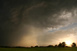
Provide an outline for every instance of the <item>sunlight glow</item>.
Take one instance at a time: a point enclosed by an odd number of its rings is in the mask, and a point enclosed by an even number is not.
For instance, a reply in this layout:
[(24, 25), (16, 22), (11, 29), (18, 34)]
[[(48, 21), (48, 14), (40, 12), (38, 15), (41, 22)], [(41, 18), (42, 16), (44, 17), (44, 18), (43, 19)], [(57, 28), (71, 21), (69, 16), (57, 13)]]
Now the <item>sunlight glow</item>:
[(68, 40), (64, 42), (67, 44), (65, 45), (70, 46), (72, 43), (72, 41)]

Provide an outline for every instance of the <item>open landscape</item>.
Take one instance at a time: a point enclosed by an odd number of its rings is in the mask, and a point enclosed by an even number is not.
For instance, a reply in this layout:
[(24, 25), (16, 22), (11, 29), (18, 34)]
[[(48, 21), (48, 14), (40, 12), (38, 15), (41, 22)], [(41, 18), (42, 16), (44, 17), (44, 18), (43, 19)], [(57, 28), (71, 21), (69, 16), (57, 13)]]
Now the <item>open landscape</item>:
[(0, 51), (77, 51), (77, 0), (0, 0)]
[(76, 47), (72, 48), (66, 48), (68, 47), (62, 48), (57, 47), (59, 48), (54, 48), (50, 47), (52, 48), (0, 48), (0, 51), (77, 51), (77, 48)]

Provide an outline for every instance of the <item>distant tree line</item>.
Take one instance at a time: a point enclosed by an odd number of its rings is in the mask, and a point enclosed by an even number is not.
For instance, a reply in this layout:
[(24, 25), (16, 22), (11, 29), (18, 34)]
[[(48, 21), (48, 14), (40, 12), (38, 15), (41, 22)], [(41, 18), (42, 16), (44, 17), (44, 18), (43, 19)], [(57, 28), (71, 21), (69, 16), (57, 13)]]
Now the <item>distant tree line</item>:
[[(61, 42), (63, 43), (59, 43), (58, 45), (52, 46), (54, 45), (42, 46), (34, 46), (37, 47), (70, 47), (65, 45), (67, 44), (65, 42)], [(76, 43), (72, 43), (71, 46), (72, 47), (76, 47)]]
[[(60, 43), (59, 43), (58, 47), (69, 47), (65, 45), (67, 44), (64, 42)], [(76, 47), (76, 43), (72, 43), (71, 46), (72, 47)]]
[[(15, 47), (9, 46), (0, 46), (0, 48), (32, 48), (43, 47), (70, 47), (65, 45), (67, 44), (65, 42), (61, 42), (63, 43), (59, 43), (58, 45), (52, 46), (54, 45), (42, 46), (34, 46), (28, 47), (16, 46)], [(76, 47), (76, 43), (72, 43), (71, 46), (72, 47)]]

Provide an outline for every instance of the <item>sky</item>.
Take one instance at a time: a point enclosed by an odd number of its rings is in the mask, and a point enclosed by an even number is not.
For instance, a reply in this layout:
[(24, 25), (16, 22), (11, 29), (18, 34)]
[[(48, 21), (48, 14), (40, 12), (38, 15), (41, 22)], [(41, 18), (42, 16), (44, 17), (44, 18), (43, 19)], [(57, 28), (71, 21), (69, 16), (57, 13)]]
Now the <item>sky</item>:
[(37, 46), (35, 45), (41, 46), (54, 45), (59, 43), (62, 42), (70, 40), (71, 41), (77, 43), (77, 39), (76, 41), (77, 37), (77, 0), (0, 0), (0, 46), (26, 46), (24, 47)]

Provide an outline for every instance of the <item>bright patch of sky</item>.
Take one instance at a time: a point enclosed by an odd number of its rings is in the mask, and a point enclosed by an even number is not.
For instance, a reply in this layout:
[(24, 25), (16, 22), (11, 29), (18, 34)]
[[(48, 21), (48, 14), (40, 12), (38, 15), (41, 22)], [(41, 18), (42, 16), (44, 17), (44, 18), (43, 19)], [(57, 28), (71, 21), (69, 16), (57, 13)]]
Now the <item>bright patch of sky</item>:
[(57, 29), (53, 29), (48, 31), (49, 32), (53, 32), (61, 30), (66, 30), (71, 29), (77, 27), (77, 23), (71, 23), (73, 24), (69, 24), (68, 26), (61, 27)]

